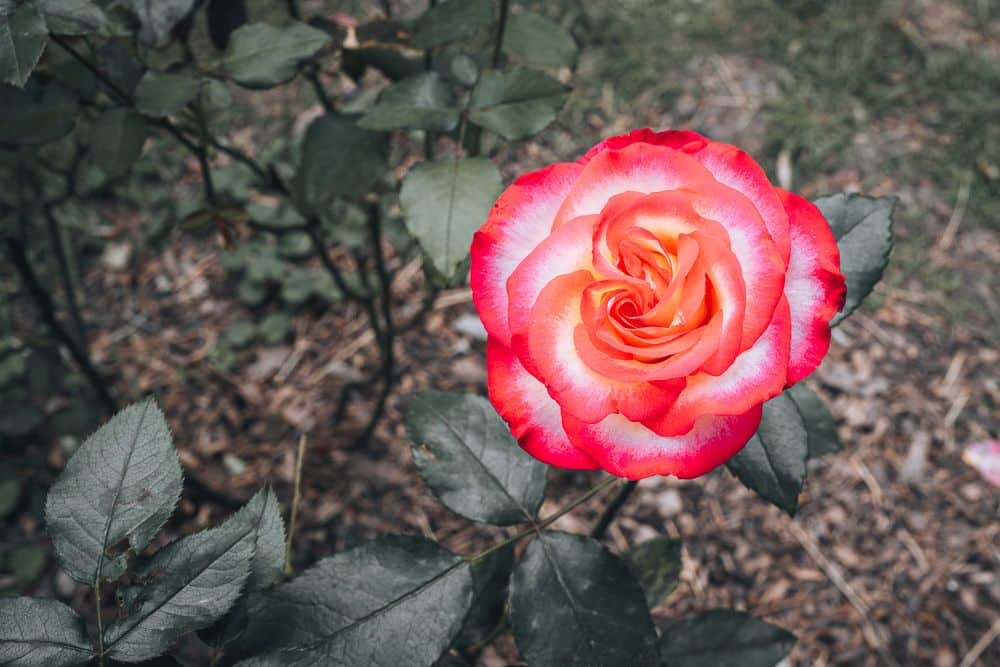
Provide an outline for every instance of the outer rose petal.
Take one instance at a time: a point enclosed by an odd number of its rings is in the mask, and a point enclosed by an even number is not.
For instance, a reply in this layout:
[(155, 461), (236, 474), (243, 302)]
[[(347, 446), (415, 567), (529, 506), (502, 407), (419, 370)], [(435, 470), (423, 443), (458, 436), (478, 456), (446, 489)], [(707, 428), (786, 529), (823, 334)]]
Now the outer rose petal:
[(828, 223), (817, 208), (799, 195), (776, 189), (788, 213), (791, 224), (791, 256), (785, 282), (785, 293), (791, 309), (791, 351), (786, 384), (790, 385), (803, 379), (816, 369), (828, 350), (830, 342), (830, 321), (843, 306), (846, 295), (845, 280), (839, 269), (839, 251)]
[(628, 192), (636, 192), (644, 194), (686, 188), (697, 189), (700, 185), (717, 183), (711, 173), (695, 159), (684, 153), (670, 148), (641, 144), (603, 152), (597, 155), (585, 165), (558, 212), (553, 225), (554, 229), (578, 216), (599, 214), (613, 197)]
[(707, 473), (733, 456), (744, 446), (757, 429), (761, 416), (761, 406), (757, 405), (743, 414), (732, 416), (702, 416), (688, 433), (675, 437), (661, 437), (640, 424), (633, 422), (618, 414), (610, 415), (597, 424), (587, 424), (564, 412), (563, 419), (564, 427), (572, 442), (581, 449), (588, 451), (603, 468), (615, 475), (632, 479), (640, 479), (654, 475), (672, 475), (682, 478), (692, 478)]
[(510, 345), (510, 332), (507, 319), (508, 313), (507, 279), (522, 260), (549, 235), (554, 218), (565, 197), (582, 168), (574, 163), (557, 163), (543, 169), (521, 176), (503, 193), (494, 205), (486, 222), (474, 236), (471, 251), (471, 284), (474, 302), (487, 331), (506, 345)]
[(548, 464), (564, 468), (593, 470), (600, 467), (589, 455), (571, 444), (562, 426), (560, 407), (548, 394), (544, 386), (526, 371), (513, 352), (495, 337), (489, 336), (487, 343), (488, 390), (490, 399), (499, 413), (507, 422), (522, 448), (536, 458)]
[(739, 414), (779, 394), (785, 386), (785, 370), (789, 359), (790, 315), (788, 303), (783, 297), (774, 312), (770, 325), (751, 348), (741, 353), (727, 370), (718, 376), (700, 372), (687, 378), (687, 385), (669, 411), (660, 417), (642, 422), (651, 429), (664, 437), (672, 437), (688, 432), (701, 415), (728, 415)]
[(753, 158), (735, 146), (709, 140), (692, 131), (674, 131), (654, 132), (648, 128), (606, 139), (586, 153), (578, 162), (585, 164), (606, 150), (619, 150), (636, 143), (670, 147), (688, 154), (704, 166), (719, 182), (740, 192), (750, 200), (759, 211), (783, 261), (787, 263), (790, 253), (789, 223), (787, 214), (767, 176)]

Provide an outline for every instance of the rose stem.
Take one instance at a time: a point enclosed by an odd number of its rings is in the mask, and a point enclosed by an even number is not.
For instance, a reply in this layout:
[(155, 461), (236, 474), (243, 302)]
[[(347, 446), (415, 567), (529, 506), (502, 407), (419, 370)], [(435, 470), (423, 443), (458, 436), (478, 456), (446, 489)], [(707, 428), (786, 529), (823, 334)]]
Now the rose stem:
[(591, 537), (600, 540), (604, 535), (620, 509), (625, 503), (633, 492), (638, 484), (638, 480), (629, 481), (622, 486), (612, 500), (607, 506), (595, 525), (591, 532)]

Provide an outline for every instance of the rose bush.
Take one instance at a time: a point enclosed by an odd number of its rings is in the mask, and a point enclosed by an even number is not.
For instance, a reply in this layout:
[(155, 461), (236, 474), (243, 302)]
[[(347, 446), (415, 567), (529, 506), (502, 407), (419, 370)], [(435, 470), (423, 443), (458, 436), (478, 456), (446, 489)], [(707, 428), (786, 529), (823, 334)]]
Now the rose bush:
[(502, 194), (471, 244), (471, 281), (475, 303), (488, 333), (489, 397), (525, 450), (545, 463), (573, 469), (602, 469), (631, 480), (659, 474), (690, 478), (706, 473), (736, 454), (758, 429), (763, 403), (816, 369), (830, 345), (829, 323), (844, 303), (845, 285), (834, 235), (819, 209), (802, 197), (773, 186), (759, 165), (741, 149), (686, 131), (655, 132), (645, 129), (604, 140), (574, 163), (558, 163), (520, 177)]

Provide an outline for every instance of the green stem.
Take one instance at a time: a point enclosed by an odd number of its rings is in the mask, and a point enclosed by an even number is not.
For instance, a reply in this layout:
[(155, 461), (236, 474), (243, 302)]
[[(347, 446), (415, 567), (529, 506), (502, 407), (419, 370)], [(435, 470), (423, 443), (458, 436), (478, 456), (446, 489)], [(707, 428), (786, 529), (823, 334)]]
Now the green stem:
[(497, 69), (500, 64), (502, 53), (502, 47), (509, 15), (510, 7), (510, 0), (500, 0), (500, 14), (496, 38), (491, 63), (493, 69)]
[(638, 481), (629, 481), (620, 487), (618, 492), (605, 509), (592, 530), (591, 537), (600, 540), (604, 535), (619, 511), (637, 487)]
[[(503, 41), (505, 35), (510, 12), (510, 0), (500, 0), (499, 17), (491, 61), (491, 69), (497, 69), (501, 66)], [(483, 130), (478, 126), (473, 126), (468, 134), (467, 149), (470, 157), (476, 157), (482, 153)]]
[(526, 537), (537, 534), (580, 505), (585, 503), (620, 480), (616, 477), (608, 477), (585, 493), (542, 520), (535, 523), (529, 528), (518, 533), (506, 540), (478, 554), (465, 558), (470, 564), (474, 564), (484, 559), (490, 555)]

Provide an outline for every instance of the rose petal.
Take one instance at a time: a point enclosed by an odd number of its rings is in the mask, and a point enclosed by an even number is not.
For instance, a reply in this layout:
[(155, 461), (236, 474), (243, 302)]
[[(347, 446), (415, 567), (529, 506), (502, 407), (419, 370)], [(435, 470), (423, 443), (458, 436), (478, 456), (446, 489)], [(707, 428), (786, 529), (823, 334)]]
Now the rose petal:
[(651, 429), (662, 436), (670, 437), (685, 433), (705, 414), (720, 415), (739, 414), (777, 395), (784, 388), (785, 370), (789, 357), (790, 315), (788, 302), (782, 299), (768, 328), (753, 346), (740, 354), (726, 371), (717, 376), (706, 373), (697, 373), (687, 378), (687, 385), (670, 409), (660, 417), (642, 422)]
[(487, 342), (487, 357), (489, 397), (498, 412), (507, 422), (522, 448), (536, 458), (548, 464), (571, 469), (597, 470), (600, 466), (586, 453), (571, 444), (562, 426), (560, 407), (549, 395), (544, 385), (526, 371), (514, 353), (496, 337), (490, 336)]
[(579, 162), (585, 165), (607, 151), (621, 150), (635, 144), (643, 144), (669, 147), (690, 155), (707, 169), (717, 181), (740, 192), (750, 200), (759, 212), (782, 260), (787, 264), (790, 254), (789, 221), (785, 209), (765, 173), (752, 157), (737, 147), (724, 143), (711, 141), (691, 131), (674, 131), (654, 132), (648, 128), (606, 139), (589, 151)]
[(486, 222), (474, 236), (471, 251), (471, 284), (474, 302), (487, 331), (506, 345), (510, 344), (510, 331), (507, 320), (508, 310), (507, 279), (521, 261), (549, 235), (555, 215), (582, 168), (574, 163), (557, 163), (544, 169), (521, 176), (503, 193), (494, 205)]
[(791, 309), (791, 354), (788, 369), (787, 385), (793, 384), (803, 379), (816, 369), (829, 349), (830, 335), (829, 322), (843, 306), (846, 295), (845, 280), (839, 269), (839, 251), (828, 223), (816, 207), (798, 195), (778, 190), (791, 222), (792, 249), (784, 290)]
[(577, 216), (599, 214), (613, 197), (624, 193), (635, 192), (646, 194), (688, 187), (696, 189), (700, 184), (716, 183), (711, 173), (694, 159), (684, 153), (669, 148), (640, 144), (617, 150), (609, 150), (596, 155), (584, 167), (559, 210), (554, 223), (554, 229)]
[(527, 328), (532, 311), (540, 293), (554, 278), (581, 270), (592, 270), (593, 229), (597, 220), (596, 216), (585, 216), (576, 219), (556, 230), (538, 244), (516, 268), (507, 281), (509, 330), (513, 337)]
[(634, 419), (650, 418), (667, 410), (684, 384), (683, 379), (671, 382), (626, 382), (606, 377), (589, 366), (581, 356), (574, 340), (574, 330), (582, 322), (581, 301), (584, 290), (594, 278), (587, 270), (553, 279), (541, 292), (531, 312), (530, 323), (524, 332), (514, 335), (512, 348), (527, 369), (540, 380), (563, 409), (585, 421), (596, 422), (613, 412), (620, 412)]
[(760, 421), (761, 409), (759, 405), (740, 415), (726, 416), (707, 415), (700, 418), (689, 432), (675, 437), (664, 437), (618, 414), (610, 415), (599, 423), (589, 424), (575, 418), (564, 410), (563, 417), (564, 428), (570, 439), (577, 447), (588, 452), (606, 470), (613, 474), (631, 479), (640, 479), (654, 475), (671, 475), (682, 478), (692, 478), (707, 473), (736, 454), (754, 434)]

